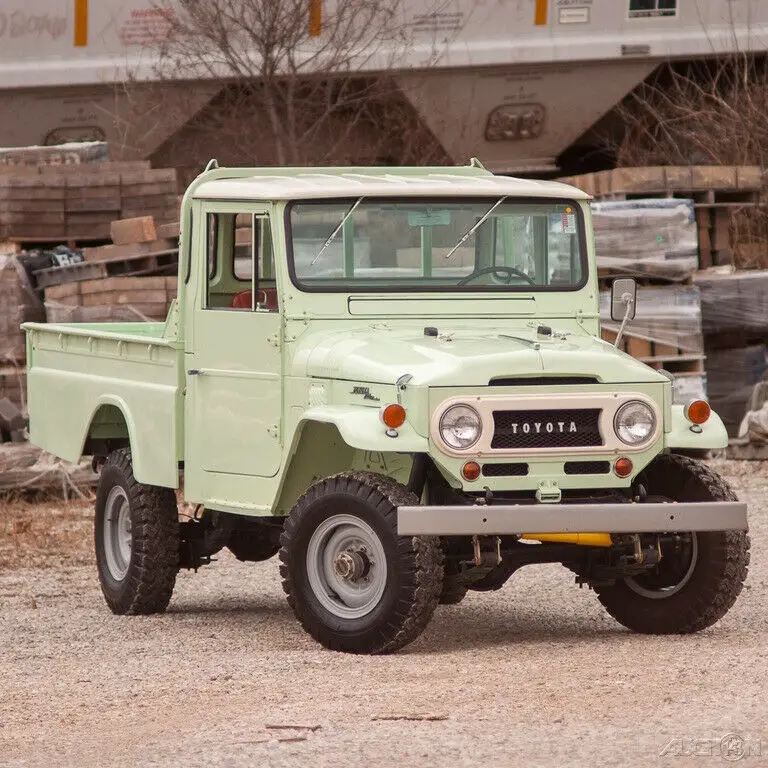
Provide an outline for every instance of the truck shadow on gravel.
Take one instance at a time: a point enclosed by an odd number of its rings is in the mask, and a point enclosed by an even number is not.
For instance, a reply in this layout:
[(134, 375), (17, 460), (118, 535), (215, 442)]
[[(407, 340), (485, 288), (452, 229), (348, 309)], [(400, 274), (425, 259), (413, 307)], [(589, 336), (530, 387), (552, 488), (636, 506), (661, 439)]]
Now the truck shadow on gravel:
[[(484, 649), (528, 643), (573, 647), (578, 644), (598, 641), (630, 639), (633, 635), (596, 609), (577, 616), (572, 613), (560, 614), (533, 606), (516, 605), (505, 602), (501, 605), (485, 599), (468, 603), (455, 607), (439, 607), (423, 635), (417, 641), (396, 654), (423, 655), (450, 653), (460, 650)], [(219, 639), (237, 640), (237, 636), (247, 633), (255, 648), (260, 646), (274, 650), (304, 650), (307, 646), (319, 648), (303, 631), (286, 602), (279, 596), (272, 597), (261, 595), (248, 599), (238, 598), (217, 600), (188, 598), (173, 601), (167, 610), (165, 625), (170, 621), (183, 633), (182, 627), (196, 630), (202, 625), (216, 630)]]

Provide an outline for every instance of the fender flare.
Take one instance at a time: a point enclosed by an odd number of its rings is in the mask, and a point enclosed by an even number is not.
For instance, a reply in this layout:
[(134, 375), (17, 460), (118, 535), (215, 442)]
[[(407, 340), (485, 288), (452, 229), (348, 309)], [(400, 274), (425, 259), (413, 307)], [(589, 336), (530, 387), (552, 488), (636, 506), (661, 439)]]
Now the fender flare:
[(672, 405), (670, 425), (671, 429), (665, 435), (665, 447), (671, 449), (691, 449), (712, 450), (725, 448), (728, 444), (728, 435), (725, 427), (721, 419), (716, 413), (712, 412), (708, 421), (701, 426), (701, 432), (691, 431), (692, 423), (685, 418), (683, 413), (684, 405)]
[(335, 425), (345, 443), (355, 449), (370, 451), (405, 453), (426, 453), (430, 450), (428, 438), (419, 435), (407, 422), (397, 430), (397, 436), (387, 436), (387, 429), (380, 419), (378, 409), (355, 406), (332, 406), (328, 405), (311, 408), (304, 412), (296, 427), (295, 435), (299, 435), (305, 422), (321, 422)]

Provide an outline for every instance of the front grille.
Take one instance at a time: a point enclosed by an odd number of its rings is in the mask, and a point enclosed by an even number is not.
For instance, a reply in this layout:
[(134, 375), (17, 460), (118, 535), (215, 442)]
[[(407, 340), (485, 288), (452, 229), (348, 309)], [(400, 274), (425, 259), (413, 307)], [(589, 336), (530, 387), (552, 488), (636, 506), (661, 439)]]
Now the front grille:
[(600, 409), (564, 409), (562, 410), (539, 410), (493, 411), (494, 427), (494, 435), (490, 446), (494, 449), (561, 448), (582, 448), (602, 445), (602, 440), (599, 430)]
[(606, 474), (610, 472), (610, 462), (606, 461), (573, 461), (564, 463), (564, 474), (575, 475)]
[(514, 476), (526, 476), (528, 473), (528, 463), (498, 463), (496, 464), (484, 464), (482, 468), (482, 475), (489, 477)]

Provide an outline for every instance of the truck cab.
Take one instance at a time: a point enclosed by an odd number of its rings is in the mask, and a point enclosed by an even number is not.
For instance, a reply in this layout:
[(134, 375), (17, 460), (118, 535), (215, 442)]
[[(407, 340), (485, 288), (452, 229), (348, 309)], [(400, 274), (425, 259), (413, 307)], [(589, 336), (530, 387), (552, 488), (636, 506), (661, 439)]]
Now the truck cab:
[[(197, 568), (226, 546), (241, 560), (263, 560), (279, 552), (284, 586), (297, 617), (312, 636), (328, 647), (357, 653), (397, 650), (420, 634), (438, 603), (459, 602), (469, 592), (500, 588), (522, 564), (561, 562), (592, 588), (617, 621), (642, 632), (692, 632), (716, 622), (737, 598), (748, 562), (746, 508), (707, 466), (686, 454), (725, 446), (727, 433), (706, 402), (674, 404), (671, 377), (640, 363), (600, 338), (597, 277), (588, 195), (564, 184), (494, 176), (476, 163), (461, 168), (209, 169), (193, 182), (183, 198), (178, 297), (165, 324), (27, 325), (32, 441), (69, 460), (92, 454), (102, 473), (96, 506), (96, 548), (102, 587), (109, 607), (118, 614), (164, 611), (179, 567)], [(613, 287), (617, 319), (631, 321), (635, 298), (631, 280)], [(179, 523), (174, 492), (182, 477), (184, 498), (199, 505), (195, 520)], [(51, 391), (67, 386), (67, 413), (46, 411)], [(148, 570), (139, 554), (149, 548), (157, 554)]]

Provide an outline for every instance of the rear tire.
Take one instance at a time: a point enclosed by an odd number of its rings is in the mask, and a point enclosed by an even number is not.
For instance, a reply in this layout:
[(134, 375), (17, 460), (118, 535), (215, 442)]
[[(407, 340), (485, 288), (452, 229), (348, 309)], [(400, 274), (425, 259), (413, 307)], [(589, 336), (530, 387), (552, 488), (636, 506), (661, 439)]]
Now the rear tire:
[(133, 475), (131, 456), (129, 449), (121, 449), (111, 453), (102, 467), (95, 504), (95, 545), (98, 573), (102, 591), (109, 608), (116, 614), (148, 614), (164, 612), (171, 598), (178, 569), (179, 547), (179, 525), (176, 498), (173, 490), (138, 483)]
[[(733, 530), (681, 534), (681, 545), (676, 552), (663, 557), (658, 567), (646, 574), (616, 581), (612, 586), (595, 586), (599, 599), (610, 615), (629, 629), (645, 634), (683, 634), (697, 632), (714, 624), (727, 613), (740, 593), (747, 574), (749, 559), (749, 538), (746, 532)], [(665, 496), (676, 501), (733, 501), (737, 498), (725, 481), (701, 462), (681, 455), (667, 454), (657, 458), (646, 471), (649, 494)]]
[(317, 483), (299, 500), (286, 520), (281, 538), (280, 570), (289, 603), (305, 630), (316, 640), (330, 650), (374, 654), (394, 652), (413, 641), (426, 627), (437, 605), (443, 582), (443, 556), (438, 537), (402, 537), (397, 535), (397, 506), (419, 504), (415, 495), (392, 479), (369, 472), (351, 472), (334, 476)]

